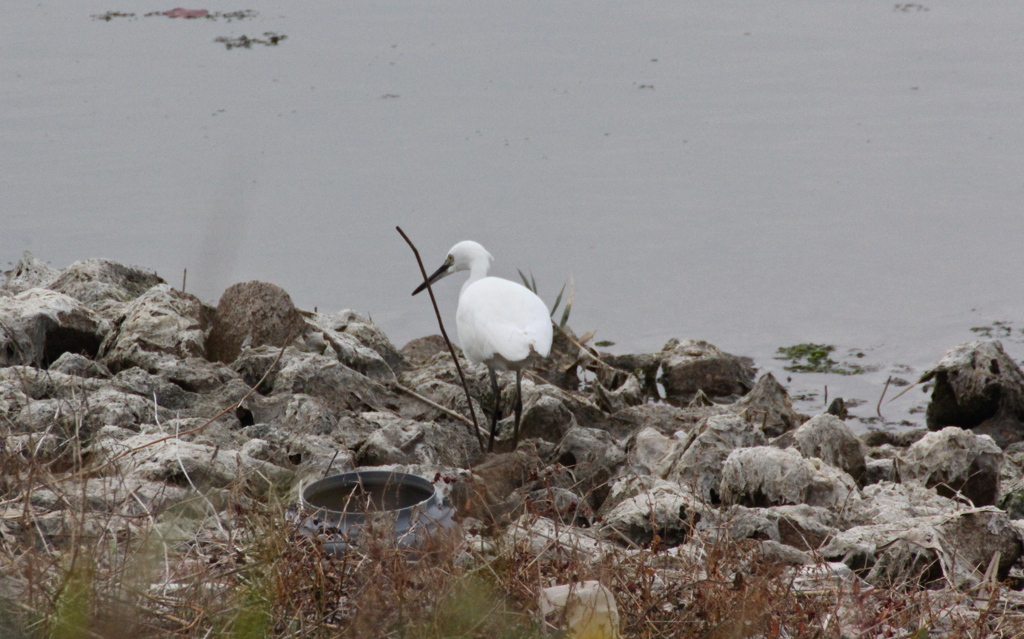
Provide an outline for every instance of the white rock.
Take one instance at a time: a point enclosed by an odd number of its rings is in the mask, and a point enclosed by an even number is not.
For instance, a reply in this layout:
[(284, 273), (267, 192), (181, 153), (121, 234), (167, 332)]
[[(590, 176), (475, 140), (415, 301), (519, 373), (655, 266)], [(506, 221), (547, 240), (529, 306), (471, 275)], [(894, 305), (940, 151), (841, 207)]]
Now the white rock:
[(503, 540), (506, 545), (516, 547), (526, 551), (535, 556), (546, 556), (563, 558), (567, 556), (575, 556), (583, 560), (597, 562), (602, 558), (614, 555), (621, 550), (618, 546), (598, 539), (587, 530), (554, 522), (550, 519), (528, 514), (524, 514), (504, 530)]
[(877, 586), (889, 586), (911, 582), (929, 583), (943, 577), (954, 588), (970, 589), (980, 584), (990, 563), (998, 555), (997, 580), (1003, 580), (1021, 555), (1022, 543), (1020, 533), (1002, 511), (991, 507), (985, 507), (926, 517), (906, 518), (898, 522), (858, 526), (837, 534), (820, 553), (827, 559), (839, 559), (856, 570), (867, 569), (867, 580)]
[(856, 482), (845, 472), (825, 464), (816, 458), (805, 459), (795, 450), (763, 446), (733, 450), (725, 461), (722, 469), (721, 492), (723, 501), (728, 504), (735, 503), (751, 506), (763, 506), (806, 503), (810, 505), (837, 508), (842, 508), (850, 502), (859, 498)]
[(68, 351), (77, 352), (83, 351), (94, 355), (100, 347), (104, 332), (109, 327), (78, 300), (64, 294), (40, 288), (31, 288), (11, 297), (0, 297), (0, 357), (0, 366), (24, 364), (45, 367)]
[(841, 469), (849, 474), (857, 481), (861, 481), (865, 473), (865, 458), (862, 443), (844, 421), (832, 414), (822, 414), (812, 418), (793, 431), (793, 437), (797, 448), (806, 457), (815, 457), (827, 464)]
[(201, 357), (205, 355), (204, 332), (208, 327), (204, 315), (202, 303), (195, 297), (162, 284), (152, 288), (125, 306), (123, 320), (117, 328), (108, 334), (101, 348), (101, 360), (114, 372), (136, 365), (153, 373), (161, 361), (174, 358)]
[(861, 492), (862, 499), (852, 504), (844, 514), (846, 519), (859, 525), (870, 524), (896, 524), (915, 518), (954, 513), (967, 508), (964, 504), (939, 495), (933, 490), (916, 483), (902, 484), (884, 482), (865, 487)]
[(639, 546), (650, 544), (656, 534), (660, 539), (661, 545), (670, 547), (679, 545), (688, 537), (695, 523), (701, 519), (705, 507), (691, 491), (676, 483), (651, 477), (630, 477), (617, 482), (602, 509), (602, 523), (605, 530), (615, 532), (605, 535), (613, 539), (624, 538)]
[(705, 500), (714, 503), (719, 500), (722, 481), (722, 464), (734, 449), (764, 445), (766, 439), (762, 432), (737, 415), (716, 415), (705, 420), (690, 434), (687, 441), (675, 451), (672, 459), (665, 462), (668, 467), (665, 478), (692, 488)]
[(993, 505), (998, 498), (1000, 473), (1003, 462), (1003, 453), (990, 436), (977, 434), (952, 426), (936, 432), (931, 432), (915, 443), (897, 459), (896, 465), (899, 476), (903, 482), (917, 482), (929, 487), (935, 487), (940, 494), (951, 497), (955, 496), (958, 492), (978, 506)]

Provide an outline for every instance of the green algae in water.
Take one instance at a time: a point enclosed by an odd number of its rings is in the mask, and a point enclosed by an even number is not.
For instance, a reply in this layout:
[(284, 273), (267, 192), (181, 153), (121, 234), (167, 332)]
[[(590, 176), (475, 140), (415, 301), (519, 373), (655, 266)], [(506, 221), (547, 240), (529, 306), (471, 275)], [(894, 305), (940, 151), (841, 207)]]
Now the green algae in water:
[[(836, 349), (835, 345), (803, 343), (791, 346), (779, 347), (775, 359), (782, 360), (789, 360), (790, 364), (783, 368), (791, 372), (816, 373), (830, 373), (844, 375), (853, 375), (865, 373), (865, 368), (859, 365), (847, 362), (838, 362), (830, 356)], [(855, 352), (856, 357), (864, 357), (863, 353)]]

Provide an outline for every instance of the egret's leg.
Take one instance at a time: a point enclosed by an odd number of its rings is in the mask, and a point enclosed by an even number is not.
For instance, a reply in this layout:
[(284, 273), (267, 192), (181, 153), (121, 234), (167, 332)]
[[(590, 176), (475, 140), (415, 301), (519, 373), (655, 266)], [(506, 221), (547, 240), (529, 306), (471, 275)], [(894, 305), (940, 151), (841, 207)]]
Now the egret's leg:
[(489, 367), (489, 371), (490, 375), (494, 405), (494, 409), (492, 415), (492, 421), (488, 448), (489, 452), (493, 452), (494, 445), (498, 422), (501, 417), (500, 391), (498, 385), (496, 374), (494, 369)]
[(521, 370), (516, 370), (516, 394), (514, 408), (515, 415), (514, 424), (513, 450), (517, 449), (518, 444), (520, 424), (523, 406), (521, 396)]

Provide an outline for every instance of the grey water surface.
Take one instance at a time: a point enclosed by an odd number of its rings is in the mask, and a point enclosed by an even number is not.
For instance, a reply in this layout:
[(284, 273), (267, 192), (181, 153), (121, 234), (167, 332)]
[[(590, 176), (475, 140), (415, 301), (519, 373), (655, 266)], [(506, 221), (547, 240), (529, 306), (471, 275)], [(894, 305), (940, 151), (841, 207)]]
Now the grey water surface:
[[(1024, 323), (1024, 2), (962, 2), (653, 0), (636, 2), (317, 1), (198, 2), (185, 7), (216, 12), (253, 11), (252, 17), (186, 20), (143, 15), (176, 7), (155, 0), (5, 1), (0, 17), (0, 264), (12, 264), (25, 249), (60, 268), (80, 258), (103, 257), (150, 267), (177, 286), (188, 268), (187, 289), (214, 304), (225, 286), (252, 278), (276, 282), (305, 308), (353, 308), (370, 314), (398, 344), (436, 330), (427, 299), (409, 295), (420, 279), (411, 252), (393, 228), (402, 225), (433, 269), (457, 239), (477, 239), (495, 255), (495, 274), (517, 279), (516, 268), (533, 273), (548, 303), (570, 277), (575, 286), (571, 326), (614, 342), (613, 352), (658, 350), (669, 337), (705, 339), (728, 351), (750, 356), (806, 398), (800, 409), (821, 410), (825, 393), (864, 400), (853, 412), (868, 419), (890, 374), (912, 381), (949, 347), (977, 336), (970, 328), (1008, 321), (1000, 336), (1019, 359)], [(778, 347), (804, 342), (835, 344), (835, 357), (873, 368), (865, 375), (789, 374), (772, 357)], [(925, 395), (915, 389), (883, 411), (887, 421), (920, 423)], [(285, 35), (276, 45), (229, 49), (214, 39), (268, 34)], [(453, 316), (459, 285), (448, 280), (438, 287), (445, 314)], [(96, 19), (112, 10), (135, 15)]]

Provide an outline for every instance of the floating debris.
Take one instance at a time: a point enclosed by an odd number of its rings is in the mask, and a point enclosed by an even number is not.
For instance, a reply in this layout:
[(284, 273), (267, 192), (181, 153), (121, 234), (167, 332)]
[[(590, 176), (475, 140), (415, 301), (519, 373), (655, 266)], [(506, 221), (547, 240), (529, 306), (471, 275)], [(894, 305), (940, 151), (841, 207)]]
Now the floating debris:
[(105, 13), (91, 16), (94, 20), (110, 21), (116, 18), (137, 18), (136, 14), (116, 11), (109, 11)]
[[(155, 11), (146, 13), (141, 17), (157, 17), (180, 18), (189, 20), (200, 19), (230, 21), (254, 18), (259, 14), (254, 10), (241, 10), (229, 12), (211, 12), (205, 9), (189, 9), (178, 7), (164, 11)], [(135, 19), (140, 16), (134, 13), (117, 11), (107, 11), (109, 12), (90, 16), (95, 20), (111, 21), (115, 18), (130, 18)]]
[[(866, 369), (862, 366), (846, 362), (839, 362), (829, 357), (836, 347), (832, 345), (822, 344), (804, 343), (786, 347), (780, 347), (776, 350), (779, 355), (774, 359), (791, 361), (784, 369), (791, 372), (830, 373), (845, 375), (855, 375), (864, 373)], [(858, 358), (864, 357), (863, 353), (859, 351), (850, 351)]]
[[(992, 321), (991, 325), (970, 327), (970, 331), (977, 334), (982, 337), (989, 339), (1001, 339), (1012, 338), (1014, 333), (1012, 322), (1006, 321), (998, 321)], [(1019, 332), (1024, 333), (1024, 328)]]
[(240, 36), (236, 38), (218, 37), (213, 41), (224, 44), (229, 51), (234, 48), (250, 48), (255, 44), (267, 46), (275, 46), (281, 41), (288, 37), (283, 34), (279, 34), (271, 32), (265, 32), (262, 38), (251, 38), (245, 35)]
[(210, 11), (203, 9), (187, 9), (179, 7), (174, 9), (162, 12), (162, 15), (172, 18), (178, 18), (191, 19), (206, 18), (210, 16)]

